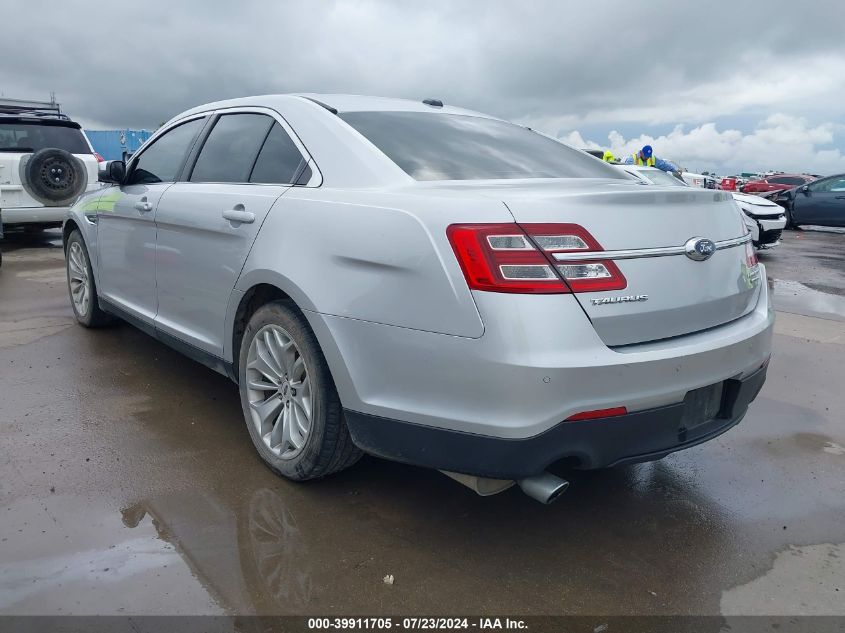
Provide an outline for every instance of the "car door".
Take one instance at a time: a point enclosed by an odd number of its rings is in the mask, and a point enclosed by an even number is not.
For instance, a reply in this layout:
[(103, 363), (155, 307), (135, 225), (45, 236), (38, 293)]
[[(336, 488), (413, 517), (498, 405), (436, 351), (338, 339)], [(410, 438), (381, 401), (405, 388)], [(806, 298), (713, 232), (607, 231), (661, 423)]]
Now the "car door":
[(207, 118), (199, 117), (175, 125), (160, 135), (131, 161), (124, 182), (106, 193), (100, 200), (97, 213), (98, 223), (99, 278), (100, 294), (108, 301), (144, 322), (152, 324), (157, 310), (155, 263), (156, 226), (154, 221), (157, 205), (163, 193), (175, 182), (196, 139)]
[(306, 160), (281, 123), (268, 113), (254, 110), (217, 113), (204, 138), (198, 144), (193, 165), (182, 180), (168, 189), (160, 200), (156, 218), (157, 229), (156, 258), (158, 308), (156, 328), (206, 352), (222, 358), (224, 323), (229, 298), (255, 238), (268, 211), (306, 168)]
[(793, 216), (796, 222), (804, 224), (815, 224), (825, 226), (840, 227), (845, 226), (845, 176), (841, 175), (816, 181), (808, 185), (803, 189), (796, 192), (793, 204)]

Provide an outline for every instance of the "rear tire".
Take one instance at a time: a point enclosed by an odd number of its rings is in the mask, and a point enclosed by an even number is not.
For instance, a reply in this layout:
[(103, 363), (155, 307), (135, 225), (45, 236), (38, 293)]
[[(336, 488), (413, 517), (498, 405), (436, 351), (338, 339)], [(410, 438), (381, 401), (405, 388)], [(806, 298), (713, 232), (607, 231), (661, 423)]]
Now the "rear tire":
[(95, 282), (87, 249), (79, 231), (74, 229), (66, 242), (66, 267), (68, 286), (72, 307), (76, 320), (85, 327), (92, 328), (102, 327), (112, 322), (113, 318), (99, 307)]
[(239, 388), (243, 412), (250, 436), (261, 458), (270, 469), (286, 478), (299, 481), (321, 478), (349, 467), (359, 460), (362, 453), (354, 444), (347, 428), (339, 398), (327, 364), (311, 329), (297, 308), (289, 302), (275, 301), (262, 306), (251, 317), (243, 335), (239, 357)]

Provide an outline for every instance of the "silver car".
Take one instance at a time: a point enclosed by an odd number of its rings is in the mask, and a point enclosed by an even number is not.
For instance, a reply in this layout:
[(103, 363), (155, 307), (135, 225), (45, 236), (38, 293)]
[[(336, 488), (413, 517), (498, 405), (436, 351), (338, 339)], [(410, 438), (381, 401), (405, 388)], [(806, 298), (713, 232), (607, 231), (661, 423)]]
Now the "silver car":
[(548, 502), (566, 488), (566, 482), (546, 471), (552, 464), (587, 469), (652, 460), (711, 439), (739, 422), (764, 382), (770, 352), (773, 316), (763, 265), (758, 264), (744, 223), (728, 192), (641, 185), (621, 170), (522, 126), (429, 100), (423, 102), (341, 95), (277, 95), (217, 102), (189, 110), (162, 126), (128, 163), (109, 162), (101, 177), (112, 185), (82, 198), (72, 209), (63, 229), (71, 303), (79, 323), (91, 327), (119, 317), (238, 382), (248, 433), (264, 461), (276, 472), (295, 481), (319, 478), (350, 466), (364, 453), (442, 470), (484, 494), (517, 482), (533, 497)]

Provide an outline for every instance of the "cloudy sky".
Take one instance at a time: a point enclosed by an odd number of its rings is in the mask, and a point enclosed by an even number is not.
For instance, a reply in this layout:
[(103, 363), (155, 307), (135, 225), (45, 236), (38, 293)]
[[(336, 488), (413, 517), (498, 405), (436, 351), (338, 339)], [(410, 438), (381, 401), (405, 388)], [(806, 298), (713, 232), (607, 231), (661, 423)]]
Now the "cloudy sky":
[(839, 0), (733, 2), (593, 1), (334, 1), (268, 2), (200, 0), (91, 3), (85, 10), (80, 3), (4, 0), (4, 31), (0, 43), (0, 92), (5, 97), (47, 98), (53, 90), (66, 111), (92, 129), (151, 128), (188, 107), (223, 98), (275, 92), (342, 92), (415, 98), (434, 97), (524, 123), (578, 146), (610, 148), (621, 153), (650, 142), (659, 156), (673, 159), (694, 170), (732, 171), (775, 169), (828, 173), (845, 172), (845, 3)]

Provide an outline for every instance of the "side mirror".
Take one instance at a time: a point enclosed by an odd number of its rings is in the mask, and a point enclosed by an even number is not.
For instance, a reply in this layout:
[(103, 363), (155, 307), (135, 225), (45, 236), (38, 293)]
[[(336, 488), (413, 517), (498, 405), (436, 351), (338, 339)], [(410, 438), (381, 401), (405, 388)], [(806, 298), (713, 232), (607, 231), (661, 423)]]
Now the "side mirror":
[(107, 161), (102, 169), (98, 172), (98, 180), (101, 182), (119, 184), (123, 182), (126, 174), (126, 168), (125, 163), (121, 160), (114, 160), (110, 161)]
[(800, 187), (799, 187), (798, 191), (806, 195), (809, 195), (810, 191), (808, 185), (804, 185)]

